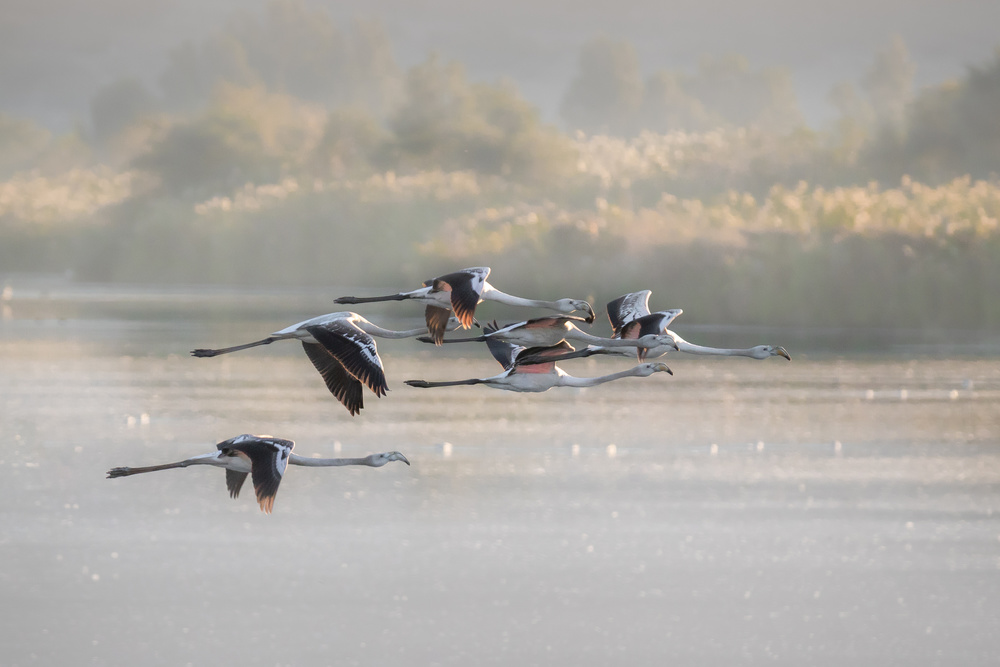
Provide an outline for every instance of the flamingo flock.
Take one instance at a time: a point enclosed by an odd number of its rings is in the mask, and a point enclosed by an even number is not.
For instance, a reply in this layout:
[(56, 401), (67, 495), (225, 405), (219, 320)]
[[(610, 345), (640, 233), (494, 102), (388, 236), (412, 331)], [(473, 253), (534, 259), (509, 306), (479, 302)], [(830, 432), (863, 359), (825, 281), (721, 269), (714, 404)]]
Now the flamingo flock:
[[(579, 327), (594, 323), (595, 313), (588, 300), (567, 298), (551, 301), (522, 298), (497, 290), (488, 281), (490, 267), (472, 267), (427, 280), (420, 289), (373, 297), (339, 296), (334, 303), (349, 304), (411, 300), (425, 305), (425, 327), (401, 332), (384, 328), (351, 311), (335, 312), (304, 320), (255, 341), (229, 347), (194, 349), (193, 357), (208, 358), (287, 340), (297, 340), (333, 395), (354, 417), (363, 409), (364, 386), (381, 399), (388, 390), (385, 369), (374, 338), (397, 339), (412, 337), (435, 344), (483, 342), (504, 371), (491, 377), (445, 381), (405, 380), (407, 386), (422, 388), (476, 385), (516, 392), (543, 392), (554, 387), (591, 387), (628, 377), (648, 377), (660, 372), (674, 375), (666, 363), (645, 361), (675, 352), (699, 355), (740, 356), (761, 360), (776, 356), (791, 360), (782, 346), (763, 345), (747, 348), (715, 348), (689, 343), (667, 327), (684, 311), (677, 309), (650, 312), (648, 302), (652, 292), (645, 290), (622, 295), (607, 304), (607, 313), (613, 332), (610, 339), (590, 334)], [(404, 455), (396, 451), (373, 454), (358, 458), (307, 458), (292, 453), (294, 442), (270, 436), (244, 434), (217, 443), (215, 451), (171, 463), (139, 467), (115, 467), (107, 472), (108, 479), (204, 464), (224, 468), (230, 496), (237, 498), (248, 474), (252, 479), (257, 502), (264, 513), (271, 513), (276, 494), (288, 465), (319, 467), (356, 466), (380, 467), (395, 460), (410, 464)], [(445, 339), (445, 333), (478, 325), (475, 319), (476, 306), (486, 299), (507, 305), (548, 309), (560, 313), (501, 325), (496, 322), (482, 327), (482, 335)], [(595, 377), (578, 377), (565, 372), (556, 363), (595, 355), (635, 356), (640, 363), (622, 371)], [(586, 345), (576, 350), (573, 343)]]

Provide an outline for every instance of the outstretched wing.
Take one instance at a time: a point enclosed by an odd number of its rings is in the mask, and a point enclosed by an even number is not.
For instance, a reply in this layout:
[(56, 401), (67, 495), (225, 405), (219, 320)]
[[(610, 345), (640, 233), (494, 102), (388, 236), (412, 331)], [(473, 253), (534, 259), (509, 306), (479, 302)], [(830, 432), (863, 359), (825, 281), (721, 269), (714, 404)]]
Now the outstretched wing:
[(451, 310), (433, 305), (427, 305), (425, 309), (425, 319), (431, 339), (437, 345), (441, 345), (443, 341), (444, 337), (451, 314)]
[(348, 409), (351, 415), (357, 415), (363, 407), (362, 383), (350, 374), (338, 360), (321, 345), (302, 341), (304, 350), (314, 366), (323, 378), (329, 391)]
[(620, 338), (627, 339), (635, 339), (643, 336), (663, 334), (671, 322), (684, 311), (680, 309), (673, 309), (666, 311), (660, 311), (637, 318), (625, 324), (618, 333)]
[(451, 304), (457, 318), (465, 329), (472, 326), (476, 307), (480, 300), (483, 289), (490, 271), (489, 267), (473, 267), (435, 278), (432, 283), (433, 290), (450, 292)]
[(227, 488), (230, 494), (231, 498), (238, 498), (241, 489), (249, 473), (243, 473), (228, 469), (226, 469), (226, 480)]
[[(233, 451), (242, 453), (251, 460), (251, 475), (257, 499), (262, 511), (268, 513), (272, 512), (275, 497), (284, 473), (287, 467), (288, 459), (294, 445), (291, 441), (267, 437), (242, 436), (220, 444), (219, 448), (224, 452)], [(227, 474), (227, 485), (230, 478)], [(238, 483), (241, 487), (243, 479)], [(246, 475), (242, 473), (244, 481)]]
[(650, 289), (627, 294), (617, 298), (607, 304), (607, 313), (614, 332), (615, 337), (620, 336), (621, 330), (624, 325), (640, 317), (650, 314), (648, 303), (651, 293)]
[(343, 320), (337, 320), (321, 326), (307, 327), (307, 331), (342, 365), (347, 372), (370, 388), (378, 396), (384, 396), (388, 389), (381, 360), (379, 356), (374, 338), (357, 327), (353, 323)]
[[(489, 336), (486, 340), (487, 346), (492, 355), (502, 366), (505, 370), (509, 370), (514, 364), (514, 361), (518, 355), (524, 348), (521, 346), (510, 343), (498, 337)], [(501, 329), (495, 320), (492, 324), (485, 325), (483, 328), (484, 335), (492, 334)]]
[(564, 355), (575, 352), (575, 348), (564, 340), (557, 344), (550, 346), (539, 346), (528, 348), (521, 348), (515, 356), (513, 373), (549, 373), (554, 371), (555, 363)]

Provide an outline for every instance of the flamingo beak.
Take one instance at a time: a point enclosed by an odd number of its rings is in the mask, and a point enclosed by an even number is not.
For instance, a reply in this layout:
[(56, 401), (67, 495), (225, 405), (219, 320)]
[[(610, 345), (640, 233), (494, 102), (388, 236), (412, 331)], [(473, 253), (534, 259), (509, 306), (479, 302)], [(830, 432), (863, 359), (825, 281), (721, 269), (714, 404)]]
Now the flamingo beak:
[(407, 466), (411, 465), (407, 458), (402, 454), (398, 452), (393, 452), (392, 459), (406, 463)]
[(672, 371), (666, 364), (662, 363), (657, 363), (657, 367), (661, 370), (668, 373), (668, 374), (673, 375)]
[(588, 324), (592, 324), (595, 321), (596, 317), (595, 311), (588, 301), (586, 310), (587, 314), (585, 320)]
[(781, 356), (785, 358), (790, 361), (791, 359), (789, 355), (783, 347), (779, 346), (775, 348), (776, 355)]

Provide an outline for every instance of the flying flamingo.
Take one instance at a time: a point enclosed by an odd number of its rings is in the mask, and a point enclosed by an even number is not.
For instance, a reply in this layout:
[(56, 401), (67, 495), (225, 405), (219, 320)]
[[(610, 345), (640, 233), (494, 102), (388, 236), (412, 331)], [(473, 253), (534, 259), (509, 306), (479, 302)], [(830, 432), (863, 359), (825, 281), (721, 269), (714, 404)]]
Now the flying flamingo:
[[(641, 361), (643, 349), (653, 347), (665, 347), (676, 349), (672, 337), (662, 331), (645, 333), (627, 338), (604, 338), (591, 335), (579, 329), (575, 323), (589, 321), (579, 317), (568, 315), (554, 315), (531, 319), (501, 327), (496, 326), (490, 327), (480, 336), (466, 338), (443, 340), (444, 343), (451, 343), (499, 340), (524, 347), (546, 347), (553, 346), (564, 340), (578, 341), (611, 349), (625, 349), (628, 356), (638, 348)], [(416, 338), (423, 342), (432, 342), (427, 336)], [(574, 352), (574, 356), (590, 356), (582, 352)]]
[[(300, 340), (307, 355), (323, 378), (329, 391), (355, 416), (363, 407), (362, 382), (379, 397), (384, 396), (388, 389), (381, 360), (373, 336), (388, 338), (404, 338), (416, 336), (427, 331), (423, 328), (401, 331), (388, 330), (373, 324), (358, 314), (346, 311), (322, 315), (293, 325), (273, 333), (267, 338), (249, 343), (221, 349), (196, 349), (190, 353), (196, 357), (212, 357), (272, 343), (276, 341), (294, 339)], [(456, 329), (458, 321), (452, 317), (446, 324)]]
[(400, 453), (395, 451), (373, 454), (360, 458), (339, 458), (327, 459), (302, 457), (292, 453), (294, 442), (269, 436), (244, 434), (218, 443), (216, 452), (200, 455), (173, 463), (134, 468), (126, 467), (115, 467), (107, 472), (107, 478), (115, 478), (156, 471), (199, 465), (209, 465), (226, 469), (226, 484), (232, 498), (237, 498), (248, 474), (252, 475), (254, 490), (261, 510), (265, 513), (271, 513), (278, 488), (288, 464), (313, 467), (358, 465), (380, 467), (392, 461), (401, 461), (409, 465), (409, 461)]
[[(639, 349), (639, 359), (661, 357), (673, 350), (691, 354), (713, 356), (743, 356), (761, 360), (774, 356), (780, 356), (790, 360), (789, 354), (782, 346), (760, 345), (749, 348), (719, 348), (697, 345), (688, 342), (667, 327), (683, 310), (673, 309), (651, 313), (648, 306), (650, 289), (623, 295), (607, 304), (608, 316), (614, 331), (614, 339), (635, 339), (654, 334), (665, 334), (671, 338), (672, 344)], [(570, 353), (556, 360), (603, 354), (631, 356), (631, 352), (625, 348), (603, 344)]]
[(593, 322), (595, 317), (592, 306), (585, 300), (567, 298), (551, 301), (527, 299), (511, 295), (496, 289), (486, 281), (491, 271), (489, 267), (473, 267), (425, 281), (421, 289), (384, 296), (368, 297), (343, 296), (334, 300), (339, 304), (354, 304), (387, 301), (415, 300), (426, 305), (425, 316), (428, 330), (434, 343), (441, 345), (449, 312), (453, 311), (465, 329), (473, 324), (476, 306), (485, 299), (509, 305), (544, 308), (563, 313), (581, 311), (587, 313), (587, 322)]
[[(518, 392), (543, 392), (555, 386), (589, 387), (626, 377), (647, 377), (658, 371), (673, 374), (667, 365), (659, 362), (644, 363), (627, 370), (603, 376), (587, 378), (575, 377), (564, 372), (551, 359), (575, 350), (565, 339), (552, 346), (527, 348), (491, 336), (486, 341), (493, 356), (505, 369), (503, 373), (488, 378), (453, 381), (431, 382), (420, 380), (406, 380), (405, 384), (421, 388), (483, 384), (492, 388)], [(484, 327), (488, 331), (493, 331), (492, 327)]]

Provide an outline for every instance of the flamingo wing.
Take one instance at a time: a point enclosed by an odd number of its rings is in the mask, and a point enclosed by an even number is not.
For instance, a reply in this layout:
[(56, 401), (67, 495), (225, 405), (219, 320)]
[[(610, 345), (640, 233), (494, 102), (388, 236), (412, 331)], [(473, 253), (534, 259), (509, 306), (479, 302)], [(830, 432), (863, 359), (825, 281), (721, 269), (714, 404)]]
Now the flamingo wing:
[(223, 453), (240, 452), (251, 460), (251, 474), (258, 503), (263, 512), (271, 513), (277, 491), (287, 466), (289, 456), (294, 446), (293, 442), (276, 438), (261, 438), (241, 436), (218, 446)]
[(451, 312), (449, 309), (431, 305), (425, 307), (425, 319), (431, 339), (437, 345), (442, 344)]
[(496, 332), (500, 329), (495, 319), (492, 324), (488, 324), (483, 327), (484, 336), (487, 335), (486, 343), (488, 348), (492, 355), (502, 366), (506, 371), (512, 367), (517, 356), (524, 347), (507, 342), (501, 338), (488, 335)]
[(575, 352), (575, 348), (568, 342), (564, 340), (555, 345), (549, 346), (538, 346), (527, 348), (523, 348), (515, 355), (514, 364), (521, 372), (527, 372), (524, 367), (535, 365), (552, 365), (561, 356), (568, 353)]
[(520, 374), (547, 374), (556, 372), (556, 360), (560, 356), (576, 350), (565, 340), (555, 345), (549, 346), (538, 346), (524, 349), (516, 356), (513, 367), (510, 372)]
[(677, 309), (665, 311), (660, 311), (636, 318), (624, 325), (618, 333), (620, 338), (627, 339), (633, 339), (648, 335), (654, 335), (663, 334), (671, 322), (684, 311)]
[(349, 374), (366, 385), (378, 396), (384, 396), (388, 388), (382, 364), (374, 338), (348, 321), (340, 320), (318, 327), (308, 327), (307, 329), (314, 339), (341, 364)]
[(317, 370), (323, 378), (328, 389), (349, 411), (352, 416), (358, 414), (363, 407), (362, 383), (349, 373), (339, 361), (327, 350), (321, 345), (303, 342), (303, 349)]
[(457, 318), (465, 329), (472, 326), (476, 307), (479, 302), (490, 271), (489, 267), (474, 267), (435, 278), (432, 284), (433, 290), (450, 292), (451, 304)]
[(650, 289), (624, 295), (613, 300), (607, 304), (607, 313), (615, 336), (619, 336), (624, 325), (640, 317), (650, 314), (648, 303), (651, 293)]
[(238, 498), (241, 489), (249, 473), (238, 472), (230, 469), (226, 469), (226, 480), (227, 488), (230, 494), (231, 498)]

